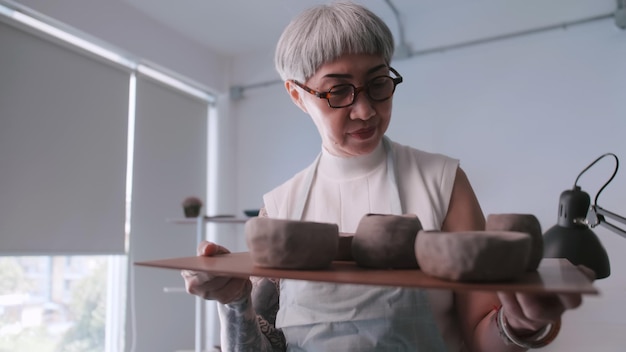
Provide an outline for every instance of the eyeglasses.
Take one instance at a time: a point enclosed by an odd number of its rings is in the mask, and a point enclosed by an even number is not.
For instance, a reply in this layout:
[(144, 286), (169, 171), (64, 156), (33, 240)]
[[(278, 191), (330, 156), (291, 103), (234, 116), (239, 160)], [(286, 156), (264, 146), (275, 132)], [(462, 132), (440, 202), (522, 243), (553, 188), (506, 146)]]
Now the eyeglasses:
[(394, 94), (396, 86), (404, 80), (395, 69), (389, 67), (389, 69), (396, 77), (392, 77), (385, 75), (378, 76), (366, 82), (364, 86), (356, 87), (352, 84), (342, 84), (331, 87), (327, 92), (318, 92), (295, 80), (290, 80), (295, 84), (307, 92), (321, 99), (326, 99), (330, 108), (341, 108), (353, 105), (359, 93), (365, 91), (370, 100), (378, 102), (384, 101), (390, 98)]

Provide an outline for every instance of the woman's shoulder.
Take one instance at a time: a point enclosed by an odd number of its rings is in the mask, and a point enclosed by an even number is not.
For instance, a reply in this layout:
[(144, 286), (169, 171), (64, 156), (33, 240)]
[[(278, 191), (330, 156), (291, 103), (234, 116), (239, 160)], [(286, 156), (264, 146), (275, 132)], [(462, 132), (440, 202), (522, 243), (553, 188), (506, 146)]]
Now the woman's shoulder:
[(397, 142), (391, 141), (395, 158), (400, 163), (404, 163), (408, 162), (412, 164), (415, 164), (421, 168), (426, 167), (433, 167), (438, 165), (442, 167), (453, 165), (456, 166), (459, 164), (459, 160), (453, 157), (444, 154), (422, 150), (411, 146), (402, 144)]
[(266, 195), (280, 196), (282, 194), (286, 194), (291, 192), (299, 187), (304, 181), (306, 177), (309, 166), (294, 175), (290, 178), (266, 193)]
[(264, 205), (270, 217), (277, 217), (290, 218), (290, 210), (300, 196), (299, 193), (307, 179), (307, 175), (313, 164), (297, 173), (289, 179), (263, 195)]

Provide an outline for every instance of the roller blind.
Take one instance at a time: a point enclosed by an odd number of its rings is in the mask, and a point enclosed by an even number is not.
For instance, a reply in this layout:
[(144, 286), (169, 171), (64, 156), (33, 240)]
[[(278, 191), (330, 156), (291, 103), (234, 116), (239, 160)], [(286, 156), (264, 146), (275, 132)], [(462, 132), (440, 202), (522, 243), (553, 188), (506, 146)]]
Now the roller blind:
[[(195, 253), (196, 240), (194, 227), (180, 226), (165, 222), (169, 218), (183, 217), (181, 202), (186, 196), (196, 196), (202, 198), (206, 195), (207, 173), (207, 122), (208, 106), (207, 102), (166, 86), (147, 77), (138, 74), (137, 84), (132, 210), (131, 215), (131, 244), (135, 261), (163, 257), (182, 256)], [(134, 246), (135, 243), (151, 243), (150, 246)]]
[[(197, 246), (195, 226), (180, 225), (167, 222), (167, 218), (183, 218), (182, 200), (191, 194), (202, 198), (206, 193), (207, 157), (207, 102), (203, 101), (139, 75), (137, 81), (134, 161), (130, 244), (132, 260), (137, 261), (194, 255)], [(135, 297), (151, 297), (135, 300), (135, 310), (140, 311), (150, 311), (159, 306), (159, 313), (170, 321), (188, 321), (194, 314), (193, 300), (188, 300), (186, 305), (172, 305), (172, 295), (154, 294), (162, 291), (164, 287), (178, 287), (181, 283), (180, 274), (175, 271), (152, 270), (136, 266), (134, 278)], [(137, 315), (135, 324), (137, 336), (172, 335), (171, 324), (155, 324), (151, 315)], [(193, 341), (192, 331), (176, 331), (181, 338)], [(138, 339), (137, 349), (141, 351), (145, 340)], [(176, 350), (175, 346), (167, 345), (162, 350)]]
[(120, 254), (125, 252), (125, 184), (128, 116), (129, 72), (85, 54), (29, 33), (0, 21), (0, 255), (46, 254)]

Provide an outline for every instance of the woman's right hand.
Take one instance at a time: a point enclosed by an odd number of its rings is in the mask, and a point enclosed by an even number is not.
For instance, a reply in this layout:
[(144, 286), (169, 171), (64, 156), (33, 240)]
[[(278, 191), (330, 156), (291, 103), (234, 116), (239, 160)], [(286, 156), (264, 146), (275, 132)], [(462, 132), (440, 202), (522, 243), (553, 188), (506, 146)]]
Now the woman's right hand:
[[(198, 296), (208, 300), (215, 300), (223, 304), (231, 303), (246, 298), (251, 292), (252, 285), (249, 279), (245, 279), (229, 277), (213, 276), (208, 273), (188, 270), (182, 270), (181, 274), (184, 279), (187, 292)], [(203, 241), (198, 245), (197, 254), (200, 256), (212, 256), (218, 254), (222, 254), (231, 253), (228, 249), (211, 242)]]

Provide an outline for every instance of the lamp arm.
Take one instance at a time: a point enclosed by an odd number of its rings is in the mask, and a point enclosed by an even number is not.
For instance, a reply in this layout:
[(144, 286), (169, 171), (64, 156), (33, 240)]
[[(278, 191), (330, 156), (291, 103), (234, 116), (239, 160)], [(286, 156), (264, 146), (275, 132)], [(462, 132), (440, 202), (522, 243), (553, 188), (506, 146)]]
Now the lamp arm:
[(597, 220), (594, 226), (598, 225), (602, 225), (607, 227), (618, 234), (625, 238), (626, 238), (626, 230), (618, 227), (606, 221), (606, 218), (611, 218), (609, 219), (615, 220), (625, 225), (626, 225), (626, 218), (605, 209), (597, 205), (593, 205), (592, 208)]

